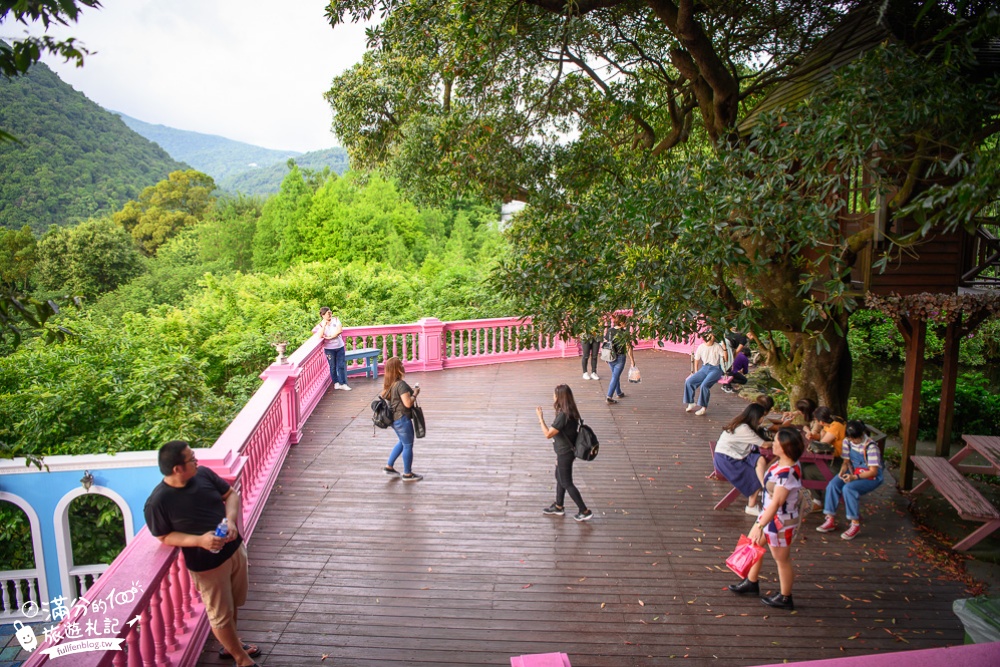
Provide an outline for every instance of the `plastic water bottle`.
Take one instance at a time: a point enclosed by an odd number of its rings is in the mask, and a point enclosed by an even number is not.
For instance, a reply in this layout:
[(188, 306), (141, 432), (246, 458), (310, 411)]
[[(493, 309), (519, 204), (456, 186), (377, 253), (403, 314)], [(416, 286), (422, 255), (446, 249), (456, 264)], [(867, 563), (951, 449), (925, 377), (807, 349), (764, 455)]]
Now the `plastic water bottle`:
[[(227, 538), (229, 530), (228, 518), (224, 518), (218, 525), (215, 530), (214, 533), (215, 536), (221, 538)], [(222, 550), (218, 549), (213, 549), (209, 551), (212, 553), (218, 553)]]

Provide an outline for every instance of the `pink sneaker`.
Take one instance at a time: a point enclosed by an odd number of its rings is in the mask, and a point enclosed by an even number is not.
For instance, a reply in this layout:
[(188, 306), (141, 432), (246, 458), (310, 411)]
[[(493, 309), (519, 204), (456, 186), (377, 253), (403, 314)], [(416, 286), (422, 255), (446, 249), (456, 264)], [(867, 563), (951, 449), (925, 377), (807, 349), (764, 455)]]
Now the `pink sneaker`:
[(841, 534), (841, 538), (845, 540), (853, 540), (860, 532), (860, 523), (856, 523), (852, 522), (850, 526), (846, 531)]
[(819, 526), (815, 529), (819, 532), (826, 533), (833, 532), (836, 528), (836, 524), (835, 517), (831, 515), (826, 515), (824, 522)]

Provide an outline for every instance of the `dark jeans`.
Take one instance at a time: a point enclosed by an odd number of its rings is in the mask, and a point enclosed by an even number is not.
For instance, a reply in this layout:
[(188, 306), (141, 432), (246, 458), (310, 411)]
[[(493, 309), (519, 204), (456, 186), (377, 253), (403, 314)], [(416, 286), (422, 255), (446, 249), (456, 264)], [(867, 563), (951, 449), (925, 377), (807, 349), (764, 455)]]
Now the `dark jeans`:
[(582, 352), (582, 372), (587, 373), (587, 368), (588, 356), (590, 361), (590, 371), (596, 374), (601, 341), (597, 340), (587, 340), (581, 339), (580, 343)]
[(572, 451), (567, 453), (558, 455), (555, 476), (557, 484), (556, 489), (556, 499), (555, 504), (560, 507), (564, 506), (565, 493), (568, 492), (570, 496), (577, 505), (581, 513), (586, 511), (587, 509), (577, 488), (573, 482), (572, 473), (573, 463), (576, 457)]
[(329, 365), (331, 377), (334, 384), (347, 385), (346, 366), (346, 347), (339, 347), (341, 348), (323, 349)]

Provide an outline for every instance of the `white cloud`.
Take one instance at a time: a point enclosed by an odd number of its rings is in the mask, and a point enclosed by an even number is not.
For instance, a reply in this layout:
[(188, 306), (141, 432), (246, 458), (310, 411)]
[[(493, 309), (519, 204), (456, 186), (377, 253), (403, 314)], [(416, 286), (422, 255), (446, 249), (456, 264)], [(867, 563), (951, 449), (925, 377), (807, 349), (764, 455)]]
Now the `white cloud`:
[[(269, 0), (103, 0), (101, 10), (84, 9), (77, 24), (49, 32), (56, 36), (74, 36), (94, 52), (80, 69), (49, 56), (44, 60), (61, 78), (99, 104), (147, 122), (216, 135), (270, 148), (307, 152), (338, 145), (330, 129), (331, 109), (322, 96), (330, 87), (332, 78), (360, 60), (364, 52), (364, 27), (356, 24), (331, 28), (323, 18), (327, 0), (290, 0), (280, 3)], [(12, 23), (4, 25), (4, 33), (16, 38)]]

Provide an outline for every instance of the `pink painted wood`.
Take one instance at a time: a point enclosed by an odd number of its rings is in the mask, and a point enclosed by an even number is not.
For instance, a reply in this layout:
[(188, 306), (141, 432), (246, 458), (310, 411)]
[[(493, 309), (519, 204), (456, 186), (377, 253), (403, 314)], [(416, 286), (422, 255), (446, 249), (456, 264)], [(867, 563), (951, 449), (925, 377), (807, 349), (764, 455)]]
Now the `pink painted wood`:
[(150, 620), (149, 625), (143, 628), (143, 632), (151, 635), (154, 651), (154, 664), (169, 667), (169, 664), (166, 658), (166, 643), (165, 636), (167, 632), (161, 610), (160, 590), (163, 586), (161, 581), (161, 586), (154, 589), (148, 614)]
[[(160, 593), (161, 603), (161, 617), (164, 630), (164, 641), (165, 651), (173, 651), (177, 649), (178, 645), (175, 630), (175, 621), (173, 592), (176, 587), (176, 579), (169, 575), (161, 581)], [(177, 561), (171, 566), (171, 573), (172, 573)]]

